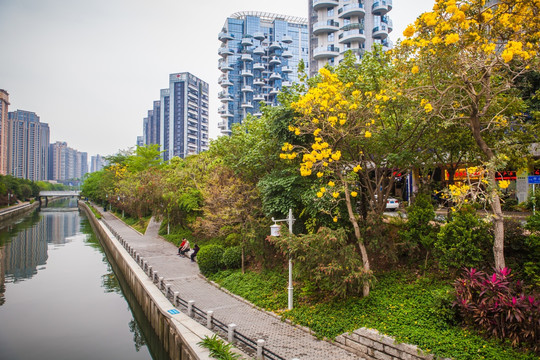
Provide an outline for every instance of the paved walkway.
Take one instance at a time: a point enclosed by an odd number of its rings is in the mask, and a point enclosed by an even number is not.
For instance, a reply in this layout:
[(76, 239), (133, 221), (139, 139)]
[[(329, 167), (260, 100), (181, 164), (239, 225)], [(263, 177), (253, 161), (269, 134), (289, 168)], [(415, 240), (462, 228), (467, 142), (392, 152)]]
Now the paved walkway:
[(244, 302), (218, 289), (199, 276), (199, 271), (197, 263), (192, 263), (189, 258), (179, 257), (175, 246), (158, 236), (159, 223), (151, 221), (144, 236), (138, 233), (113, 215), (108, 212), (103, 212), (101, 207), (94, 206), (103, 216), (103, 220), (110, 226), (142, 256), (159, 276), (164, 278), (164, 282), (172, 285), (170, 290), (179, 292), (180, 299), (189, 300), (194, 300), (197, 307), (206, 312), (210, 310), (214, 311), (214, 318), (226, 324), (237, 324), (236, 330), (254, 341), (261, 339), (265, 340), (265, 347), (274, 353), (288, 360), (295, 358), (302, 360), (313, 359), (343, 360), (354, 359), (364, 359), (328, 342), (319, 340), (306, 332), (282, 321), (278, 318), (256, 309)]

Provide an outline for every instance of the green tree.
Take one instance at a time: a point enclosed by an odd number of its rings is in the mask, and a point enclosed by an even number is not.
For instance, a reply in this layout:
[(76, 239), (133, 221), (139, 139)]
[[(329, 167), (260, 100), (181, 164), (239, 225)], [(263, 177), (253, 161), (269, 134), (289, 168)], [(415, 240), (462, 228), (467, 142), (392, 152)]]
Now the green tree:
[(484, 0), (437, 0), (433, 11), (423, 14), (403, 32), (407, 39), (403, 41), (398, 52), (403, 73), (411, 74), (409, 95), (423, 106), (430, 121), (445, 129), (462, 126), (469, 129), (468, 138), (473, 140), (482, 159), (482, 165), (485, 169), (486, 189), (491, 206), (495, 238), (493, 249), (496, 268), (505, 268), (504, 249), (504, 228), (500, 197), (496, 180), (496, 172), (507, 164), (510, 159), (526, 155), (532, 135), (539, 133), (532, 127), (539, 125), (528, 122), (522, 112), (525, 108), (522, 96), (515, 86), (516, 81), (529, 71), (538, 70), (539, 57), (540, 4), (536, 1), (520, 0), (501, 0), (487, 4)]

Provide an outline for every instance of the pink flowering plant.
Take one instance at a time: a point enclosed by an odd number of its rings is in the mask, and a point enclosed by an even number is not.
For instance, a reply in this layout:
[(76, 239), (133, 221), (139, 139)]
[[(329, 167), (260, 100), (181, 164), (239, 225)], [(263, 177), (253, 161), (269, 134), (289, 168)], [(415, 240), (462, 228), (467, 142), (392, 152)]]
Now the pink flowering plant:
[(461, 278), (457, 279), (454, 284), (457, 299), (455, 303), (464, 322), (467, 326), (479, 328), (488, 336), (510, 341), (513, 346), (528, 347), (536, 352), (540, 352), (540, 301), (539, 296), (525, 295), (522, 281), (514, 281), (510, 268), (498, 269), (491, 275), (472, 268), (466, 270)]

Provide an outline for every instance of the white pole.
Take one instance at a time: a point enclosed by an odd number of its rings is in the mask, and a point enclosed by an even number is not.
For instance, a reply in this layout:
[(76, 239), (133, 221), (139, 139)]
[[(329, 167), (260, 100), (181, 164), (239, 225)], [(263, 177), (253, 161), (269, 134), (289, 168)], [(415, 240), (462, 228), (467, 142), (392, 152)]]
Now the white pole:
[[(289, 310), (293, 309), (293, 291), (292, 272), (293, 268), (292, 264), (292, 260), (290, 254), (289, 255), (289, 277), (288, 298), (288, 308)], [(292, 209), (289, 209), (289, 215), (288, 219), (289, 231), (291, 235), (293, 232), (293, 220)]]
[(534, 198), (533, 203), (533, 215), (535, 215), (535, 209), (536, 205), (535, 207), (536, 202), (535, 189), (535, 185), (533, 182), (532, 186), (533, 184), (533, 200)]

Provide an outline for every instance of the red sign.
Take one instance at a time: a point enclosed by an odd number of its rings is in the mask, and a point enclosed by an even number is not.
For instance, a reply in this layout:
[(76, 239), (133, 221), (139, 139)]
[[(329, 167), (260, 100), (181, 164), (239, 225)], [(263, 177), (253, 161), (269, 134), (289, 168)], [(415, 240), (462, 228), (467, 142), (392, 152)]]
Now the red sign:
[(496, 180), (500, 181), (501, 180), (516, 180), (517, 176), (515, 171), (501, 171), (503, 172), (498, 172), (496, 175)]

